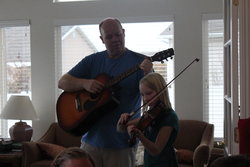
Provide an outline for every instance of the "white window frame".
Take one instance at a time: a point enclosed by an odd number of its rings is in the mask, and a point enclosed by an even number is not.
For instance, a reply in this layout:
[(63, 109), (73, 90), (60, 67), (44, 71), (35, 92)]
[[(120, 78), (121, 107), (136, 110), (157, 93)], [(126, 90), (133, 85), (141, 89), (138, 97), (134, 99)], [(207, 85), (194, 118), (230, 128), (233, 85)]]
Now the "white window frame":
[[(223, 100), (224, 96), (223, 89), (224, 91), (224, 87), (222, 84), (221, 93), (218, 95), (221, 95), (221, 101), (217, 100), (213, 100), (213, 99), (217, 99), (219, 97), (212, 97), (214, 96), (218, 96), (213, 94), (213, 95), (209, 94), (210, 88), (209, 80), (211, 79), (209, 73), (209, 64), (210, 64), (208, 56), (209, 56), (208, 35), (209, 35), (208, 28), (208, 21), (211, 20), (221, 20), (222, 26), (223, 24), (223, 20), (221, 15), (217, 14), (207, 14), (202, 16), (202, 20), (203, 46), (203, 94), (203, 120), (210, 123), (214, 124), (215, 128), (215, 140), (219, 141), (223, 140), (224, 136), (224, 104)], [(222, 41), (221, 42), (222, 46), (221, 50), (222, 52), (221, 56), (222, 62), (223, 65), (223, 27), (222, 28), (222, 36), (221, 34), (217, 34), (217, 35), (222, 37)], [(223, 80), (223, 66), (221, 67), (222, 77), (221, 79)], [(219, 106), (215, 104), (219, 102)], [(212, 111), (216, 110), (216, 112)]]
[[(75, 25), (80, 25), (97, 24), (100, 22), (95, 20), (89, 19), (74, 19), (72, 20), (56, 20), (54, 24), (55, 24), (55, 54), (56, 60), (55, 58), (56, 66), (56, 75), (55, 73), (56, 79), (56, 88), (57, 86), (57, 82), (62, 75), (62, 67), (61, 56), (62, 56), (61, 49), (62, 51), (61, 44), (61, 31), (60, 26)], [(124, 18), (120, 18), (121, 22), (126, 24), (127, 23), (137, 23), (143, 22), (141, 23), (148, 22), (173, 22), (174, 25), (174, 17), (172, 16), (165, 17), (167, 16), (163, 17), (135, 17), (137, 18), (131, 17), (133, 18), (128, 17)], [(174, 83), (173, 84), (169, 85), (173, 87), (173, 92), (172, 103), (173, 109), (174, 107)], [(173, 71), (173, 72), (171, 75), (169, 80), (174, 77), (174, 64), (174, 62), (170, 71)], [(57, 89), (55, 93), (58, 98), (62, 91), (58, 89)], [(169, 61), (175, 61), (173, 60), (175, 59), (171, 60)], [(99, 36), (99, 34), (96, 35)], [(174, 42), (173, 42), (173, 46), (174, 44)], [(98, 19), (101, 20), (103, 19)], [(174, 38), (173, 36), (173, 38), (174, 41)], [(167, 49), (169, 48), (164, 48)], [(174, 33), (173, 34), (174, 37)]]
[[(6, 63), (6, 59), (4, 51), (4, 44), (3, 42), (2, 44), (0, 40), (0, 57), (1, 62), (0, 67), (0, 108), (0, 112), (1, 112), (9, 97), (8, 98), (7, 87)], [(28, 20), (6, 20), (4, 21), (0, 21), (0, 28), (13, 27), (19, 27), (26, 26), (30, 26), (30, 21)], [(13, 122), (17, 122), (17, 120), (5, 120), (0, 118), (0, 137), (5, 138), (9, 138), (9, 131), (8, 133), (10, 126), (11, 126), (15, 123)], [(28, 124), (31, 124), (31, 121), (27, 121)]]

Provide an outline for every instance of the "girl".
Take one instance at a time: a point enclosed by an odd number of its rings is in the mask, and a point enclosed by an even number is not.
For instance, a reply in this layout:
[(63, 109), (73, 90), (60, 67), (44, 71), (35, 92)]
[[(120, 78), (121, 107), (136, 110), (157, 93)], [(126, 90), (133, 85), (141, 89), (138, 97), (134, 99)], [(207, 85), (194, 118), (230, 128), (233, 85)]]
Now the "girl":
[[(118, 122), (117, 127), (119, 130), (124, 129), (124, 124), (126, 125), (128, 133), (131, 135), (135, 135), (141, 142), (145, 148), (144, 155), (144, 167), (178, 167), (178, 163), (176, 158), (175, 151), (173, 145), (177, 135), (179, 127), (178, 122), (178, 118), (176, 114), (172, 108), (169, 98), (168, 89), (166, 88), (162, 91), (166, 84), (164, 78), (160, 74), (152, 72), (148, 74), (140, 80), (139, 88), (141, 94), (143, 98), (143, 102), (147, 104), (149, 108), (148, 112), (145, 112), (143, 116), (140, 118), (132, 120), (129, 120), (130, 116), (129, 114), (122, 114)], [(149, 111), (159, 110), (160, 107), (160, 112), (150, 123), (143, 131), (139, 126), (140, 122), (144, 118), (148, 117)], [(160, 91), (161, 93), (157, 95)]]

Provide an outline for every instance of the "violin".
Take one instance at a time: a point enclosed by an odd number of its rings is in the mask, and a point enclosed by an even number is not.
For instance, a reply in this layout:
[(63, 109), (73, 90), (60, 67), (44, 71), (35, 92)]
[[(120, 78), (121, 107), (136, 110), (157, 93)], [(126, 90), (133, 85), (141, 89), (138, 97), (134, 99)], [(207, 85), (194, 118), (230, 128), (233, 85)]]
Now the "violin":
[[(142, 116), (139, 120), (135, 127), (141, 131), (144, 131), (147, 127), (151, 125), (153, 121), (161, 115), (161, 113), (165, 111), (166, 109), (165, 105), (160, 101), (158, 101), (156, 105), (152, 108), (147, 111), (144, 112)], [(130, 147), (134, 145), (136, 142), (136, 132), (133, 132), (132, 130), (130, 138), (128, 142)]]

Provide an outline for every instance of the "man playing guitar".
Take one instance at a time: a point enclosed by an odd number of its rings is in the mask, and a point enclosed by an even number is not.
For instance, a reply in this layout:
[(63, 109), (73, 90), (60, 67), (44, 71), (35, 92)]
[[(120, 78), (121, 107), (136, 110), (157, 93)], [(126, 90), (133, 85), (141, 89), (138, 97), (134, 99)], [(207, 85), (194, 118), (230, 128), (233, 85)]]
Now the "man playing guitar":
[[(111, 110), (102, 115), (101, 117), (87, 132), (83, 134), (81, 147), (89, 153), (93, 159), (96, 167), (133, 167), (135, 163), (135, 154), (136, 148), (127, 146), (129, 137), (127, 133), (120, 133), (116, 131), (116, 124), (121, 114), (130, 112), (140, 107), (141, 103), (141, 97), (139, 91), (139, 81), (144, 75), (152, 71), (153, 64), (146, 56), (135, 52), (125, 48), (125, 32), (119, 20), (114, 18), (105, 18), (99, 25), (100, 37), (107, 50), (92, 54), (84, 58), (67, 73), (62, 76), (58, 83), (58, 87), (66, 92), (75, 92), (84, 90), (94, 96), (103, 93), (107, 86), (107, 85), (96, 78), (101, 74), (105, 73), (111, 78), (117, 76), (131, 68), (138, 65), (139, 69), (120, 81), (113, 86), (111, 92), (112, 99), (115, 99), (118, 105), (114, 108), (110, 107), (102, 110)], [(84, 107), (91, 109), (102, 100), (103, 96), (101, 96), (98, 101), (94, 101), (83, 104), (81, 102), (82, 97), (77, 97), (75, 100), (77, 112), (81, 112)]]

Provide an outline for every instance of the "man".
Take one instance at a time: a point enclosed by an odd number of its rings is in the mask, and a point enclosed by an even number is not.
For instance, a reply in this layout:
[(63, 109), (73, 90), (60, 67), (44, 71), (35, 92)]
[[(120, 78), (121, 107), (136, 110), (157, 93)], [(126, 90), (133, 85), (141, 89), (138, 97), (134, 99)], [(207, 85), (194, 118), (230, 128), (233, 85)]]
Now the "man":
[(92, 157), (95, 163), (96, 167), (130, 167), (134, 166), (135, 160), (135, 155), (136, 147), (129, 148), (128, 141), (129, 137), (127, 133), (120, 133), (116, 131), (116, 125), (119, 118), (122, 113), (128, 113), (139, 108), (141, 104), (141, 99), (139, 91), (139, 80), (146, 74), (152, 71), (152, 62), (143, 55), (132, 51), (125, 47), (125, 32), (119, 20), (114, 18), (105, 18), (99, 25), (100, 34), (101, 34), (100, 38), (107, 49), (101, 52), (95, 53), (86, 57), (81, 61), (59, 80), (58, 87), (66, 91), (72, 92), (84, 89), (93, 94), (98, 94), (105, 88), (105, 84), (96, 79), (98, 75), (105, 73), (114, 78), (129, 71), (131, 69), (139, 65), (139, 69), (130, 75), (122, 75), (122, 80), (112, 87), (112, 96), (119, 102), (118, 106), (111, 111), (107, 113), (91, 127), (87, 133), (83, 135), (81, 148), (85, 149)]

